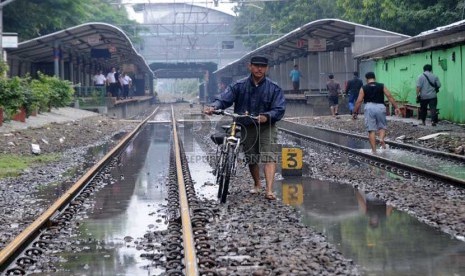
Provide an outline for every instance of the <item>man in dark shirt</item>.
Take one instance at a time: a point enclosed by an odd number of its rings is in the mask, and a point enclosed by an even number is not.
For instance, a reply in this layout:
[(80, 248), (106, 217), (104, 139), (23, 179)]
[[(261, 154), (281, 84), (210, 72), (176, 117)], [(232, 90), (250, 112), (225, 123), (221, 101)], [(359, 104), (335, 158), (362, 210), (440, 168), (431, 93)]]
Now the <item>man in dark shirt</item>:
[(334, 80), (334, 76), (335, 75), (331, 74), (328, 76), (328, 80), (326, 85), (328, 93), (328, 99), (331, 113), (333, 117), (338, 118), (338, 97), (341, 92), (340, 84), (336, 81)]
[(367, 84), (363, 86), (360, 92), (354, 108), (353, 117), (355, 120), (357, 117), (358, 111), (363, 101), (365, 103), (364, 112), (365, 125), (367, 130), (372, 153), (376, 153), (376, 131), (378, 131), (381, 146), (384, 150), (386, 147), (384, 140), (387, 127), (386, 112), (386, 108), (384, 104), (384, 97), (385, 95), (395, 108), (395, 113), (397, 116), (400, 112), (396, 102), (389, 91), (383, 83), (376, 82), (376, 78), (374, 72), (369, 72), (365, 75)]
[(354, 72), (353, 75), (354, 75), (352, 80), (349, 80), (346, 86), (346, 90), (345, 93), (348, 94), (349, 98), (348, 104), (349, 106), (350, 114), (352, 115), (356, 99), (358, 98), (359, 92), (362, 86), (363, 86), (363, 82), (360, 80), (358, 72)]
[(275, 123), (283, 118), (285, 111), (285, 99), (281, 88), (275, 83), (265, 76), (268, 69), (268, 58), (260, 56), (252, 57), (248, 68), (251, 73), (248, 77), (242, 79), (228, 86), (225, 91), (216, 98), (214, 102), (203, 111), (210, 116), (215, 109), (226, 109), (234, 104), (234, 112), (238, 114), (248, 114), (252, 116), (256, 116), (256, 122), (249, 120), (243, 122), (241, 132), (244, 151), (254, 183), (254, 188), (250, 193), (257, 193), (261, 190), (260, 179), (260, 173), (259, 162), (264, 163), (264, 170), (266, 185), (266, 193), (265, 198), (271, 200), (275, 200), (276, 198), (272, 190), (276, 168), (277, 157), (275, 145), (277, 138), (277, 130)]

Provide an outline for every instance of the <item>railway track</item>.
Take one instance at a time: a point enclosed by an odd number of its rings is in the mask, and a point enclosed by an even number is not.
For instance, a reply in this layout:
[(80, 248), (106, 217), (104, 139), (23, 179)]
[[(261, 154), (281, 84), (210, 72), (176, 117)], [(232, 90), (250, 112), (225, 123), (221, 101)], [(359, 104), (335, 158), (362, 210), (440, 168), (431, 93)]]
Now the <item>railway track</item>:
[[(179, 140), (174, 111), (173, 107), (171, 113), (172, 140), (171, 147), (168, 185), (168, 212), (167, 217), (168, 225), (164, 243), (165, 264), (167, 275), (216, 275), (212, 269), (215, 265), (214, 257), (210, 256), (212, 251), (205, 228), (206, 223), (214, 216), (210, 208), (204, 208), (197, 198), (182, 145)], [(6, 275), (24, 275), (29, 273), (28, 269), (41, 261), (42, 256), (53, 242), (54, 236), (58, 235), (70, 222), (79, 211), (82, 205), (100, 186), (108, 184), (111, 169), (120, 165), (118, 159), (118, 155), (128, 143), (143, 127), (150, 119), (158, 111), (156, 110), (144, 120), (114, 148), (97, 163), (48, 209), (0, 252), (0, 271)], [(145, 254), (146, 258), (153, 258), (153, 254)]]
[[(209, 205), (199, 199), (194, 188), (194, 183), (182, 144), (179, 140), (179, 135), (173, 108), (171, 110), (172, 134), (168, 177), (167, 182), (168, 189), (167, 204), (167, 228), (162, 240), (161, 245), (165, 259), (160, 262), (166, 270), (166, 275), (219, 275), (219, 271), (226, 272), (232, 265), (219, 262), (217, 246), (211, 238), (207, 224), (219, 216), (217, 207)], [(54, 237), (72, 220), (82, 204), (102, 185), (108, 180), (109, 171), (119, 163), (116, 156), (144, 125), (150, 122), (151, 114), (131, 133), (99, 162), (41, 216), (6, 247), (0, 253), (1, 270), (7, 275), (20, 275), (27, 274), (28, 268), (41, 261), (42, 255), (53, 242)], [(350, 158), (376, 166), (406, 178), (417, 179), (428, 177), (438, 179), (461, 186), (462, 180), (454, 177), (435, 173), (380, 156), (372, 155), (362, 151), (313, 137), (309, 135), (307, 128), (293, 124), (283, 124), (281, 130), (294, 136), (306, 139), (342, 150)], [(142, 253), (144, 257), (153, 260), (157, 260), (161, 257), (154, 253)], [(464, 164), (461, 159), (454, 160), (449, 156), (442, 157), (460, 166)], [(147, 233), (146, 238), (154, 241), (154, 234)], [(234, 260), (234, 255), (222, 257)], [(413, 147), (410, 151), (418, 151)], [(360, 136), (354, 138), (363, 140)], [(259, 266), (253, 269), (263, 269)], [(435, 156), (441, 155), (435, 152)]]
[[(340, 149), (347, 154), (349, 158), (356, 159), (359, 161), (371, 164), (403, 177), (410, 178), (427, 177), (465, 188), (465, 157), (456, 155), (399, 143), (391, 141), (385, 141), (391, 148), (386, 152), (398, 150), (395, 155), (385, 154), (371, 154), (371, 152), (366, 150), (362, 150), (364, 146), (367, 148), (368, 139), (359, 135), (350, 134), (331, 130), (321, 129), (285, 121), (280, 124), (280, 130), (291, 135), (316, 142), (327, 146)], [(364, 143), (355, 143), (350, 143), (350, 140)], [(342, 142), (341, 137), (345, 137)], [(352, 146), (347, 145), (352, 144)]]

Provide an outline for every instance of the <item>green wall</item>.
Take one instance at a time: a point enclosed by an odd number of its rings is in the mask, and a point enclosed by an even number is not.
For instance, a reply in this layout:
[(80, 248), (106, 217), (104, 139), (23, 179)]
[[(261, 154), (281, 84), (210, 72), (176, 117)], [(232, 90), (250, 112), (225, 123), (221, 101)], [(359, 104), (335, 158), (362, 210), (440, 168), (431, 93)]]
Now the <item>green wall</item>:
[(416, 80), (419, 75), (423, 73), (423, 66), (426, 64), (431, 64), (433, 68), (433, 73), (439, 77), (442, 85), (438, 97), (438, 107), (440, 110), (439, 119), (446, 120), (457, 123), (465, 123), (465, 84), (463, 80), (465, 76), (465, 60), (462, 56), (464, 46), (457, 46), (446, 49), (442, 49), (418, 53), (413, 53), (408, 55), (382, 60), (376, 60), (375, 71), (378, 81), (384, 83), (387, 87), (397, 99), (405, 99), (410, 103), (415, 103), (416, 95)]

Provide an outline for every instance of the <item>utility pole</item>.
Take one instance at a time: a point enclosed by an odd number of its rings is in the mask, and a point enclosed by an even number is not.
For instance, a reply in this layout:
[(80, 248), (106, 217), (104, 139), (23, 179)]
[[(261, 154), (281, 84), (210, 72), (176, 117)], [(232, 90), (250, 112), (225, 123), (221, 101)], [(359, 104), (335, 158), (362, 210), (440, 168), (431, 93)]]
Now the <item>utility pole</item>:
[(3, 48), (3, 7), (8, 4), (16, 0), (0, 0), (0, 62), (2, 62), (4, 61)]

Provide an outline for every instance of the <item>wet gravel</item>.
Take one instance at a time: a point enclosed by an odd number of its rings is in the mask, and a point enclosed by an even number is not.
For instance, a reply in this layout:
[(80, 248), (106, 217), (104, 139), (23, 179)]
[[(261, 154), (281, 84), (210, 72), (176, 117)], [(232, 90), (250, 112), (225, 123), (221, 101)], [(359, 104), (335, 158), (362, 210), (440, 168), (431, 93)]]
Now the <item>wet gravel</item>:
[[(40, 144), (41, 154), (52, 153), (57, 153), (61, 158), (51, 163), (26, 169), (19, 177), (0, 179), (0, 250), (4, 247), (29, 224), (44, 211), (73, 183), (89, 169), (96, 161), (97, 155), (89, 155), (89, 150), (105, 145), (110, 146), (115, 145), (123, 135), (136, 127), (135, 123), (111, 119), (103, 116), (87, 117), (83, 120), (60, 124), (54, 123), (37, 128), (4, 133), (0, 133), (0, 154), (9, 154), (21, 156), (32, 155), (31, 148), (31, 143)], [(37, 195), (44, 192), (45, 189), (47, 196), (39, 197)]]
[[(346, 258), (331, 244), (327, 242), (324, 235), (313, 230), (302, 223), (298, 212), (280, 201), (269, 201), (264, 198), (264, 193), (253, 195), (248, 192), (252, 185), (248, 169), (240, 167), (226, 206), (219, 206), (214, 202), (205, 202), (205, 206), (215, 209), (217, 217), (208, 224), (209, 235), (215, 247), (216, 260), (224, 267), (218, 271), (220, 275), (360, 275), (360, 270), (351, 260)], [(53, 124), (37, 129), (23, 130), (6, 135), (0, 135), (0, 154), (7, 153), (26, 155), (31, 153), (30, 142), (39, 142), (43, 152), (58, 152), (63, 156), (60, 161), (25, 171), (20, 177), (0, 180), (0, 249), (39, 215), (52, 202), (32, 196), (45, 187), (61, 182), (71, 182), (83, 174), (93, 161), (88, 159), (87, 150), (105, 144), (115, 145), (121, 135), (133, 129), (137, 124), (125, 121), (113, 120), (99, 115), (85, 120), (62, 124)], [(334, 181), (353, 186), (384, 200), (398, 209), (403, 210), (422, 221), (460, 239), (465, 236), (465, 194), (462, 189), (432, 180), (393, 179), (348, 163), (344, 153), (310, 142), (304, 142), (305, 160), (309, 167), (308, 176)], [(435, 129), (402, 122), (389, 122), (388, 140), (405, 135), (404, 142), (454, 153), (465, 141), (463, 127), (442, 122)], [(362, 120), (352, 121), (349, 117), (337, 119), (322, 117), (299, 119), (299, 123), (347, 131), (366, 135)], [(444, 130), (453, 130), (451, 134), (422, 144), (416, 138)], [(207, 132), (197, 132), (195, 136), (205, 150), (211, 150), (211, 142)], [(62, 244), (57, 250), (82, 250), (82, 246)], [(290, 143), (286, 135), (280, 135), (281, 142)], [(137, 244), (141, 249), (154, 241)], [(67, 177), (66, 172), (72, 169), (77, 173)], [(163, 240), (163, 234), (153, 232), (155, 236)], [(200, 128), (204, 131), (212, 130)]]
[[(460, 240), (465, 241), (465, 190), (459, 187), (455, 187), (447, 183), (424, 178), (414, 179), (403, 178), (399, 179), (393, 179), (378, 173), (374, 170), (367, 170), (359, 166), (354, 166), (348, 162), (346, 156), (341, 152), (333, 149), (329, 149), (311, 142), (305, 142), (305, 150), (304, 161), (311, 169), (311, 173), (313, 177), (349, 184), (385, 201), (396, 208), (406, 212), (415, 217), (420, 221), (451, 235)], [(458, 147), (465, 147), (465, 127), (442, 121), (435, 127), (429, 126), (418, 126), (416, 122), (388, 121), (387, 140), (394, 140), (398, 137), (405, 136), (403, 140), (406, 143), (451, 153)], [(352, 133), (366, 135), (363, 119), (353, 120), (348, 116), (341, 116), (340, 120), (330, 117), (319, 117), (294, 120), (294, 122)], [(418, 138), (439, 132), (448, 132), (449, 134), (425, 141), (418, 140)]]
[[(440, 121), (434, 128), (428, 121), (426, 126), (421, 126), (417, 120), (398, 120), (394, 117), (388, 117), (388, 129), (386, 133), (386, 141), (394, 140), (417, 146), (423, 147), (454, 154), (465, 155), (465, 125), (454, 124), (446, 121)], [(316, 126), (318, 127), (362, 135), (367, 135), (362, 114), (357, 120), (352, 120), (351, 116), (347, 115), (341, 115), (338, 120), (330, 116), (318, 116), (309, 118), (293, 119), (291, 121), (302, 124)], [(446, 133), (433, 139), (423, 140), (417, 139), (435, 133)]]

